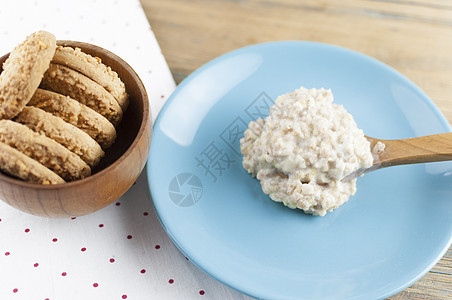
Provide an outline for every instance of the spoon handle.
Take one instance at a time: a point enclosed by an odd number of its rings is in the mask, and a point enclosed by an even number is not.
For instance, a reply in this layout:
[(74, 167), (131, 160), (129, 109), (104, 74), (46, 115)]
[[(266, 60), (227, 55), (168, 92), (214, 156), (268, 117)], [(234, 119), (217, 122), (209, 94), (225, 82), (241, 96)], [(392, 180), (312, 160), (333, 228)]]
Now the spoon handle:
[(381, 142), (385, 144), (384, 152), (380, 153), (374, 153), (374, 161), (373, 168), (379, 168), (386, 167), (395, 165), (421, 163), (452, 160), (452, 132), (446, 133), (425, 136), (405, 139), (393, 140), (383, 140), (367, 137), (371, 144), (371, 150), (377, 142)]

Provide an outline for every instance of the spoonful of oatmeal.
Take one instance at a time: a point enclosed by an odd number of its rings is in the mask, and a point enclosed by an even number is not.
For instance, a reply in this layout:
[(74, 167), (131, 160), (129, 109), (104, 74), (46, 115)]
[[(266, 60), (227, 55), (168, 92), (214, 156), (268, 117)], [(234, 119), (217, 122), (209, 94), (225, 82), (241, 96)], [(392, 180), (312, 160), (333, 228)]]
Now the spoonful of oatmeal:
[(370, 143), (374, 160), (371, 167), (358, 169), (343, 178), (342, 181), (346, 182), (366, 173), (372, 171), (382, 168), (399, 165), (434, 162), (452, 160), (452, 133), (446, 133), (396, 140), (382, 140), (365, 136)]
[(301, 87), (295, 91), (279, 96), (271, 108), (267, 117), (250, 122), (240, 142), (241, 152), (243, 156), (242, 166), (261, 183), (262, 190), (271, 199), (293, 209), (300, 209), (309, 214), (323, 216), (348, 201), (351, 196), (355, 194), (357, 177), (367, 172), (381, 168), (395, 165), (446, 160), (452, 160), (452, 133), (441, 134), (402, 140), (381, 140), (368, 137), (357, 126), (351, 114), (347, 112), (343, 106), (333, 103), (333, 95), (330, 89), (308, 89)]

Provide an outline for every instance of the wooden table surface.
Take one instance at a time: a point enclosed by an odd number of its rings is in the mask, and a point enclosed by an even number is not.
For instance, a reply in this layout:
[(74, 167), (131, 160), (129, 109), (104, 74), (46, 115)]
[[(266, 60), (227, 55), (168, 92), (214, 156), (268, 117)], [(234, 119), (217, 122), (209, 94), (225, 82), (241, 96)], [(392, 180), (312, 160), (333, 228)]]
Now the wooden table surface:
[[(329, 43), (356, 50), (382, 61), (396, 69), (413, 81), (431, 98), (450, 122), (452, 121), (452, 0), (351, 0), (343, 1), (303, 0), (141, 0), (144, 9), (175, 79), (179, 82), (196, 69), (213, 58), (237, 48), (257, 43), (281, 40), (305, 40)], [(389, 299), (452, 299), (452, 247), (434, 268), (416, 283)]]

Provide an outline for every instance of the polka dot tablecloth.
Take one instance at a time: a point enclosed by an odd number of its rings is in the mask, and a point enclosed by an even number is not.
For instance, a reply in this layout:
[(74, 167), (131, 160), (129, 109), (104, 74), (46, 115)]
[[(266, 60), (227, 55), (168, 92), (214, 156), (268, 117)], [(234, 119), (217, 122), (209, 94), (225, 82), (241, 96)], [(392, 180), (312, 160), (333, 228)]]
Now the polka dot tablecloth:
[[(26, 214), (12, 208), (0, 201), (0, 299), (179, 299), (244, 299), (248, 298), (214, 280), (193, 265), (171, 242), (158, 221), (151, 204), (145, 171), (130, 190), (116, 202), (102, 210), (86, 216), (69, 219), (47, 219)], [(176, 86), (139, 2), (135, 0), (90, 0), (68, 1), (46, 0), (35, 1), (15, 0), (2, 2), (0, 13), (0, 53), (5, 54), (32, 32), (43, 29), (53, 33), (60, 40), (74, 40), (87, 42), (101, 46), (117, 54), (129, 63), (139, 75), (146, 87), (150, 99), (153, 119)]]

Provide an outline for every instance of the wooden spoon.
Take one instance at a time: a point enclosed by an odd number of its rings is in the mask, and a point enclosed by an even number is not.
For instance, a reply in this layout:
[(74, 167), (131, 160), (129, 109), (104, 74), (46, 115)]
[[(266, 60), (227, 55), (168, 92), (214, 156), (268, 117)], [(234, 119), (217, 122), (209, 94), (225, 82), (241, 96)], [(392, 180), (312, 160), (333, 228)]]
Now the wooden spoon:
[(384, 150), (380, 153), (373, 153), (374, 159), (373, 165), (371, 167), (364, 169), (360, 169), (344, 177), (341, 181), (346, 182), (368, 172), (376, 170), (381, 168), (398, 165), (443, 161), (452, 160), (452, 132), (444, 133), (413, 138), (394, 140), (383, 140), (365, 136), (371, 145), (371, 151), (379, 141), (385, 145)]

